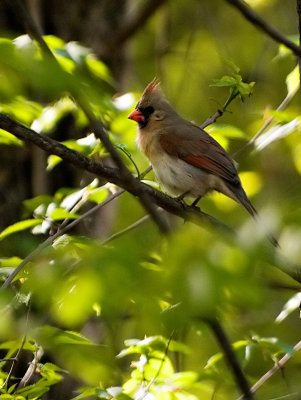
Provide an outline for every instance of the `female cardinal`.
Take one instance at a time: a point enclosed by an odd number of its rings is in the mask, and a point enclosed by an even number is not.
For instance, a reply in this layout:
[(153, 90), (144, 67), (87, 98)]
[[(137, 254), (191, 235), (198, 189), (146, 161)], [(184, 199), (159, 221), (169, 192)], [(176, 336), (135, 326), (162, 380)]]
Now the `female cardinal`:
[(165, 98), (160, 89), (158, 80), (154, 80), (147, 86), (137, 104), (135, 110), (127, 117), (138, 123), (137, 143), (139, 147), (150, 160), (156, 177), (162, 189), (171, 195), (183, 198), (187, 196), (194, 198), (194, 205), (207, 193), (213, 190), (220, 192), (242, 204), (253, 217), (257, 214), (255, 209), (249, 200), (241, 184), (235, 164), (227, 152), (206, 132), (194, 124), (184, 119), (179, 115)]

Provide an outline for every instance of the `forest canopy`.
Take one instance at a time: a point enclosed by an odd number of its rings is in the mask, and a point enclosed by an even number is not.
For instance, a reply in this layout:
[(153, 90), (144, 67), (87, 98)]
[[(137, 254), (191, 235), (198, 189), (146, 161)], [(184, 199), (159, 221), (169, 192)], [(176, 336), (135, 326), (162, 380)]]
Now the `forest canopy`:
[[(55, 1), (11, 0), (0, 4), (0, 276), (0, 399), (32, 400), (73, 399), (162, 400), (299, 399), (301, 395), (300, 373), (301, 363), (300, 321), (299, 317), (301, 272), (301, 152), (300, 129), (301, 1), (283, 0), (200, 0), (178, 1), (157, 0)], [(180, 115), (205, 130), (234, 158), (243, 187), (259, 214), (253, 219), (240, 204), (218, 192), (211, 193), (194, 206), (191, 200), (171, 197), (160, 186), (148, 161), (136, 143), (137, 125), (128, 118), (146, 86), (155, 77), (167, 98)]]

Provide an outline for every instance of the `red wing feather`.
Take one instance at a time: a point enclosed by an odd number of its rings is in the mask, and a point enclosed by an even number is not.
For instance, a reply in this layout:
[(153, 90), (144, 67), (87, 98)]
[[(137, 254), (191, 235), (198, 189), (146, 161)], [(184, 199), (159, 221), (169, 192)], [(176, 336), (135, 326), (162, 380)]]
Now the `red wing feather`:
[(209, 158), (207, 158), (204, 156), (198, 156), (191, 154), (189, 155), (184, 157), (180, 157), (181, 159), (190, 164), (198, 168), (204, 169), (214, 174), (214, 175), (218, 175), (226, 179), (227, 179), (227, 175), (224, 168), (213, 161)]
[(201, 130), (200, 135), (204, 135), (198, 140), (187, 140), (168, 133), (161, 135), (160, 139), (160, 143), (162, 147), (169, 155), (177, 157), (194, 166), (205, 170), (226, 180), (233, 184), (237, 184), (239, 180), (236, 169), (231, 159), (223, 148), (212, 138), (205, 132)]

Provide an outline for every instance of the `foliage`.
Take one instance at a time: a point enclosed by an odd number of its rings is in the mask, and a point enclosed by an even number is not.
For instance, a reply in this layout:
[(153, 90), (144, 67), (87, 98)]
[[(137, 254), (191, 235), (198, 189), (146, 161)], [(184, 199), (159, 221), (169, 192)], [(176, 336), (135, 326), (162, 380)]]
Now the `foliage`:
[[(224, 112), (222, 120), (205, 129), (230, 151), (239, 151), (270, 117), (272, 123), (254, 143), (254, 151), (241, 159), (241, 176), (244, 187), (261, 212), (258, 221), (251, 221), (235, 202), (216, 193), (201, 201), (201, 209), (224, 221), (238, 232), (232, 238), (214, 228), (202, 227), (174, 218), (175, 232), (168, 237), (162, 237), (151, 220), (113, 239), (110, 235), (127, 227), (145, 214), (138, 200), (126, 193), (118, 197), (118, 208), (106, 203), (117, 190), (113, 185), (91, 176), (82, 182), (24, 199), (22, 213), (0, 232), (0, 276), (2, 281), (47, 238), (73, 221), (81, 221), (76, 230), (59, 235), (47, 248), (37, 252), (15, 278), (10, 288), (0, 290), (0, 398), (20, 400), (48, 399), (70, 379), (73, 386), (69, 399), (165, 400), (232, 399), (240, 395), (227, 359), (205, 321), (217, 317), (228, 334), (234, 352), (249, 382), (254, 384), (287, 353), (294, 354), (293, 347), (301, 338), (297, 312), (300, 296), (293, 280), (274, 266), (291, 262), (300, 263), (301, 210), (300, 205), (300, 111), (293, 102), (286, 110), (276, 110), (275, 89), (293, 98), (299, 87), (299, 75), (290, 53), (281, 51), (274, 61), (280, 65), (279, 73), (256, 66), (259, 78), (245, 79), (252, 69), (244, 57), (247, 46), (253, 59), (257, 53), (253, 42), (242, 46), (239, 37), (232, 40), (241, 46), (235, 57), (236, 64), (243, 64), (243, 73), (233, 62), (217, 58), (217, 45), (205, 29), (193, 33), (192, 43), (187, 43), (187, 27), (170, 32), (172, 43), (183, 59), (183, 48), (190, 59), (199, 48), (208, 65), (200, 65), (198, 70), (206, 87), (203, 92), (195, 83), (193, 101), (186, 102), (189, 91), (184, 91), (178, 109), (199, 119), (199, 93), (218, 98), (214, 106)], [(86, 111), (92, 112), (101, 121), (126, 164), (135, 176), (142, 178), (147, 162), (137, 151), (134, 141), (135, 127), (126, 117), (133, 106), (136, 94), (114, 97), (114, 82), (108, 69), (89, 49), (76, 42), (66, 43), (56, 36), (45, 36), (46, 41), (59, 63), (44, 55), (37, 44), (25, 34), (14, 39), (2, 37), (0, 41), (0, 110), (43, 135), (52, 135), (66, 116), (72, 116), (75, 128), (83, 135), (62, 141), (70, 149), (107, 163), (108, 155), (100, 140), (91, 131)], [(285, 368), (285, 378), (278, 372), (258, 390), (261, 400), (301, 392), (299, 379), (300, 354), (295, 354)], [(153, 44), (156, 18), (133, 40), (133, 57), (139, 74), (151, 74), (136, 53), (146, 54)], [(163, 83), (175, 103), (179, 97), (172, 86), (182, 71), (175, 52), (159, 60), (163, 78), (165, 70), (171, 70)], [(8, 132), (0, 130), (1, 150), (26, 151), (24, 144)], [(62, 159), (50, 154), (44, 167), (45, 176), (53, 175), (57, 180), (62, 172)], [(95, 220), (102, 224), (113, 209), (114, 217), (103, 238), (88, 230)], [(282, 257), (268, 245), (266, 233), (278, 231)], [(171, 1), (176, 21), (182, 21), (187, 11), (186, 6)], [(29, 366), (28, 361), (34, 365), (34, 372), (24, 387), (18, 387)], [(87, 216), (86, 210), (100, 205), (104, 214)], [(203, 119), (213, 111), (205, 98)], [(270, 63), (276, 52), (275, 48), (268, 53)], [(150, 173), (147, 182), (156, 186)], [(219, 18), (223, 5), (216, 12), (215, 18)], [(207, 13), (214, 6), (206, 5)], [(243, 38), (249, 32), (242, 29)]]

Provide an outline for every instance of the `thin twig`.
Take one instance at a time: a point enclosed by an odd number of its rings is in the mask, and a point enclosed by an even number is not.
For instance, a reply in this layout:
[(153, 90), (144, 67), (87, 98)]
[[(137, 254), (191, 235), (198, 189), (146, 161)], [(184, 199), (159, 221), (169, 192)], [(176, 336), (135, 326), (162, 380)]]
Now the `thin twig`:
[(55, 58), (45, 41), (44, 40), (40, 28), (27, 11), (23, 1), (19, 0), (6, 0), (8, 4), (16, 15), (24, 25), (30, 37), (38, 42), (40, 46), (44, 53), (48, 55), (50, 58), (55, 59)]
[(225, 356), (225, 358), (229, 365), (232, 370), (233, 375), (238, 386), (243, 394), (242, 399), (247, 400), (253, 400), (253, 396), (248, 382), (239, 364), (235, 354), (225, 332), (220, 322), (215, 318), (205, 318), (204, 321), (209, 325), (219, 344)]
[(26, 339), (26, 335), (24, 335), (22, 339), (22, 341), (20, 347), (19, 347), (15, 357), (12, 360), (12, 364), (7, 376), (2, 386), (3, 387), (7, 388), (9, 384), (9, 382), (15, 368), (15, 366), (23, 349)]
[(106, 244), (119, 237), (131, 231), (139, 226), (148, 220), (149, 220), (150, 216), (148, 215), (146, 215), (144, 216), (133, 223), (127, 227), (112, 235), (103, 241), (102, 240), (102, 245)]
[(106, 58), (109, 53), (111, 53), (120, 47), (129, 39), (140, 29), (144, 26), (144, 25), (157, 10), (161, 6), (167, 1), (165, 0), (149, 0), (143, 8), (142, 8), (118, 30), (115, 37), (108, 41), (108, 45), (106, 47), (102, 52), (102, 57)]
[[(257, 138), (263, 134), (266, 130), (272, 123), (273, 122), (275, 117), (274, 116), (270, 116), (265, 122), (255, 135), (242, 147), (236, 152), (233, 154), (233, 158), (237, 159), (236, 158), (243, 153), (249, 148), (252, 148)], [(281, 103), (277, 108), (276, 111), (280, 111), (284, 110), (293, 99), (296, 95), (297, 91), (289, 93), (287, 95)]]
[(200, 126), (201, 129), (203, 129), (212, 124), (215, 123), (218, 118), (222, 116), (224, 112), (221, 110), (219, 109), (210, 117), (201, 125)]
[[(286, 353), (274, 366), (257, 381), (251, 388), (251, 393), (255, 393), (259, 387), (260, 387), (278, 371), (282, 369), (284, 366), (292, 357), (294, 355), (300, 350), (301, 350), (301, 339), (294, 347), (292, 352)], [(243, 400), (243, 397), (239, 397), (239, 399), (237, 400)]]
[(244, 2), (240, 0), (225, 0), (230, 4), (239, 10), (244, 16), (248, 20), (254, 25), (258, 28), (264, 32), (274, 40), (284, 45), (288, 48), (293, 51), (296, 56), (301, 57), (301, 48), (282, 34), (278, 30), (271, 26), (256, 13)]
[(37, 352), (35, 352), (33, 360), (31, 361), (27, 370), (22, 379), (17, 387), (17, 390), (25, 387), (30, 380), (34, 373), (35, 373), (38, 363), (44, 354), (44, 351), (40, 346)]
[(147, 386), (143, 389), (143, 393), (136, 399), (139, 400), (143, 400), (146, 396), (148, 393), (150, 388), (155, 381), (158, 377), (163, 367), (164, 362), (166, 359), (166, 358), (169, 348), (174, 332), (173, 330), (168, 340), (167, 344), (165, 348), (164, 354), (161, 360), (160, 365), (154, 376), (150, 381)]

